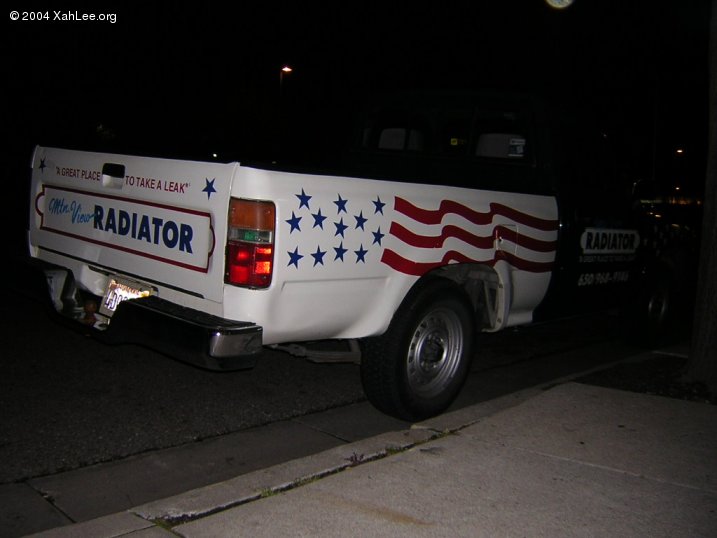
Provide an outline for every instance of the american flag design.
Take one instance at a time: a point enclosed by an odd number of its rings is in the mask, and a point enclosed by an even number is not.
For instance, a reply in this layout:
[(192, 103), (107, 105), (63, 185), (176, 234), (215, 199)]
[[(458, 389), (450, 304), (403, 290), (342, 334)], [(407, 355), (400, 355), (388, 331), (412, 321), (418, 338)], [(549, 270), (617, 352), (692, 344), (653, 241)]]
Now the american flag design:
[(344, 197), (339, 193), (330, 201), (319, 204), (311, 194), (302, 188), (300, 193), (296, 193), (297, 207), (291, 210), (291, 216), (282, 223), (289, 236), (288, 244), (294, 249), (286, 251), (286, 266), (301, 269), (307, 265), (317, 269), (338, 264), (346, 266), (360, 264), (364, 265), (375, 263), (380, 256), (388, 223), (384, 209), (387, 205), (378, 194), (373, 200)]
[[(399, 272), (419, 276), (436, 267), (452, 263), (481, 263), (493, 266), (498, 260), (504, 260), (517, 269), (539, 273), (552, 270), (556, 245), (558, 223), (554, 220), (541, 219), (499, 203), (490, 203), (488, 212), (478, 212), (452, 200), (442, 200), (436, 209), (421, 208), (402, 198), (395, 197), (394, 210), (408, 219), (409, 227), (396, 222), (391, 223), (389, 233), (405, 244), (418, 249), (431, 249), (434, 254), (428, 261), (420, 262), (388, 249), (383, 252), (381, 261)], [(428, 226), (422, 233), (415, 233), (416, 222)], [(459, 224), (444, 224), (445, 219), (458, 216)], [(452, 238), (461, 248), (449, 249), (445, 246)], [(496, 244), (505, 245), (496, 249)]]
[(340, 191), (331, 199), (314, 197), (310, 191), (303, 188), (295, 196), (297, 201), (289, 217), (280, 222), (284, 233), (288, 233), (288, 248), (283, 251), (283, 266), (296, 270), (318, 270), (338, 265), (348, 268), (367, 267), (381, 264), (405, 275), (420, 276), (437, 267), (454, 263), (478, 263), (493, 266), (502, 259), (515, 269), (532, 273), (545, 273), (552, 270), (555, 257), (558, 221), (539, 217), (502, 203), (485, 203), (485, 210), (471, 208), (455, 200), (445, 199), (421, 203), (397, 195), (377, 194), (369, 197), (343, 196)]

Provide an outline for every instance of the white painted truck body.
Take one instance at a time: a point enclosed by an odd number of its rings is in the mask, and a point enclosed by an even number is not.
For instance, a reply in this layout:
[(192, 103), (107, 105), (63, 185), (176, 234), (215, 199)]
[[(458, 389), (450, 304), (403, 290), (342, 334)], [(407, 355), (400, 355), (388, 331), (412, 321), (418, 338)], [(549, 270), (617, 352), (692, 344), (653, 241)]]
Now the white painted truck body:
[(550, 109), (529, 97), (453, 93), (382, 98), (367, 108), (350, 151), (335, 173), (309, 173), (277, 167), (166, 159), (37, 147), (32, 164), (29, 239), (32, 273), (55, 308), (111, 343), (137, 342), (174, 357), (214, 369), (246, 368), (254, 365), (265, 345), (291, 350), (322, 340), (360, 340), (362, 385), (369, 400), (382, 411), (407, 420), (424, 418), (443, 411), (458, 393), (468, 373), (477, 334), (587, 310), (635, 297), (635, 305), (651, 295), (640, 292), (641, 238), (634, 226), (633, 205), (606, 138), (581, 116)]
[[(309, 340), (359, 338), (382, 334), (407, 293), (421, 276), (442, 266), (467, 263), (493, 269), (499, 280), (498, 314), (491, 330), (528, 322), (547, 290), (555, 257), (558, 225), (557, 203), (553, 197), (334, 176), (303, 174), (244, 167), (237, 163), (221, 164), (84, 152), (38, 147), (33, 158), (31, 222), (29, 240), (32, 256), (71, 270), (79, 287), (101, 298), (112, 275), (123, 276), (151, 287), (153, 294), (172, 303), (227, 319), (251, 322), (262, 328), (264, 345)], [(276, 205), (271, 284), (265, 289), (244, 288), (224, 283), (229, 198), (269, 201)], [(117, 179), (101, 173), (107, 163), (124, 166), (124, 177)]]

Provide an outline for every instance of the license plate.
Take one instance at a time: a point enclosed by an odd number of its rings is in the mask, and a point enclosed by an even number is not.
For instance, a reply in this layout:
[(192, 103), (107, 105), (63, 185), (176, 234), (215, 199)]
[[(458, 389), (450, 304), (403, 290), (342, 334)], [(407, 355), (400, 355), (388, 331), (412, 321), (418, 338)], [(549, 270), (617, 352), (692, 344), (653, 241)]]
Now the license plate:
[(100, 313), (108, 317), (112, 316), (118, 306), (122, 301), (144, 297), (151, 295), (152, 291), (150, 287), (141, 284), (137, 282), (122, 278), (112, 276), (109, 279), (106, 291), (100, 306)]

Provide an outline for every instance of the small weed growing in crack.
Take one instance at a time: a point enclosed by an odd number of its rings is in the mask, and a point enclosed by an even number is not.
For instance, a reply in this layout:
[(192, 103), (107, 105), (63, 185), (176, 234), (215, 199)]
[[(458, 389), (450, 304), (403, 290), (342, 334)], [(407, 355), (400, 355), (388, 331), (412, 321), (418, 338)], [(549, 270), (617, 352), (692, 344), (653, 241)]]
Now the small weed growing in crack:
[(354, 451), (349, 457), (344, 459), (347, 461), (352, 465), (350, 466), (355, 466), (360, 464), (364, 462), (365, 457), (364, 454), (358, 454)]
[(171, 532), (171, 530), (174, 526), (171, 522), (166, 520), (162, 518), (157, 518), (159, 519), (151, 519), (150, 521), (155, 525), (160, 528)]
[(407, 448), (399, 446), (387, 446), (385, 450), (386, 455), (389, 456), (398, 454), (407, 450)]

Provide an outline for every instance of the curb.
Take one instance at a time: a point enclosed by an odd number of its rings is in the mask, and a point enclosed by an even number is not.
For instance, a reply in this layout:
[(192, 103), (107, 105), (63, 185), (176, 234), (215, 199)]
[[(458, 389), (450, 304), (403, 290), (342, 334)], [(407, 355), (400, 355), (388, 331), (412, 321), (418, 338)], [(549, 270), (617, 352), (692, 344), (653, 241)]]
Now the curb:
[(409, 429), (386, 433), (242, 475), (228, 480), (134, 507), (126, 511), (70, 525), (59, 527), (31, 535), (37, 538), (73, 538), (78, 537), (113, 538), (156, 527), (158, 531), (193, 521), (245, 504), (305, 485), (356, 466), (375, 461), (457, 432), (495, 414), (520, 404), (557, 385), (627, 362), (637, 362), (648, 359), (661, 351), (647, 351), (642, 353), (552, 380), (509, 394), (441, 415), (413, 425)]

